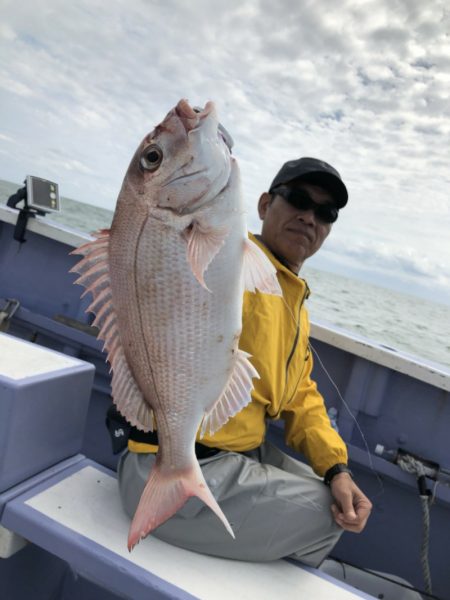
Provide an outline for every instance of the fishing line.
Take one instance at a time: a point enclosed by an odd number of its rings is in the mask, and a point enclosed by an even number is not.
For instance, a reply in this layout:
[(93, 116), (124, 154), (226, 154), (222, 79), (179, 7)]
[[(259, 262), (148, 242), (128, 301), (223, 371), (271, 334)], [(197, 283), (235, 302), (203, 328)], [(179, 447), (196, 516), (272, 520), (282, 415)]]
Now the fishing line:
[[(343, 397), (338, 387), (325, 367), (316, 349), (314, 348), (309, 338), (309, 345), (314, 354), (327, 377), (336, 391), (340, 399), (346, 410), (354, 422), (363, 441), (368, 457), (370, 470), (375, 474), (380, 491), (378, 493), (375, 497), (382, 495), (385, 491), (383, 482), (374, 466), (369, 446), (362, 430), (355, 416)], [(282, 299), (289, 313), (292, 318), (297, 329), (299, 330), (300, 324), (295, 317), (290, 307), (282, 295)]]
[(317, 351), (309, 341), (309, 344), (315, 356), (318, 360), (320, 365), (331, 383), (337, 392), (339, 398), (350, 416), (354, 422), (362, 439), (368, 456), (370, 469), (375, 475), (380, 488), (378, 495), (382, 495), (384, 492), (384, 485), (382, 480), (374, 466), (370, 449), (361, 427), (360, 426), (357, 419), (343, 397), (337, 385), (334, 381), (324, 365)]

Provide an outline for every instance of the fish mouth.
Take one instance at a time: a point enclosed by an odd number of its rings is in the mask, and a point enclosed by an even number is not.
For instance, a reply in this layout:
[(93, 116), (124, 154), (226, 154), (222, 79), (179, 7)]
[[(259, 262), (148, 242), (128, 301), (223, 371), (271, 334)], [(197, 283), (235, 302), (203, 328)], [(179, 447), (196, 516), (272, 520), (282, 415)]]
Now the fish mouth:
[(214, 102), (208, 101), (203, 109), (199, 107), (192, 108), (186, 99), (181, 99), (175, 108), (175, 114), (178, 116), (185, 128), (187, 133), (198, 128), (200, 121), (204, 119), (214, 111)]
[(186, 99), (181, 99), (175, 108), (176, 113), (181, 117), (194, 118), (197, 116), (204, 117), (211, 113), (214, 108), (214, 103), (211, 101), (207, 101), (204, 108), (198, 107), (191, 107), (189, 103)]
[(182, 119), (184, 118), (189, 119), (196, 119), (197, 115), (196, 111), (193, 110), (186, 99), (181, 99), (178, 103), (175, 109), (176, 114)]
[[(176, 117), (184, 128), (187, 139), (192, 148), (188, 147), (189, 152), (180, 166), (160, 182), (159, 189), (164, 190), (158, 208), (171, 211), (181, 215), (189, 214), (210, 203), (212, 191), (215, 195), (223, 193), (228, 185), (232, 173), (228, 173), (230, 156), (220, 144), (217, 139), (218, 120), (213, 101), (207, 101), (204, 107), (191, 107), (187, 100), (181, 99), (170, 114)], [(203, 143), (203, 137), (201, 131), (204, 131), (204, 139), (216, 144), (211, 159), (202, 147)], [(183, 202), (182, 191), (175, 191), (176, 187), (193, 185), (190, 195)], [(175, 198), (169, 199), (171, 186), (173, 186)], [(217, 168), (211, 168), (211, 163), (217, 161)], [(167, 205), (172, 203), (172, 207)]]
[(204, 108), (197, 106), (191, 107), (186, 99), (181, 99), (178, 103), (173, 112), (179, 118), (185, 129), (187, 135), (195, 132), (201, 129), (203, 122), (211, 115), (213, 120), (216, 119), (218, 132), (230, 152), (231, 153), (234, 142), (232, 137), (222, 124), (218, 122), (215, 104), (211, 101), (207, 101)]

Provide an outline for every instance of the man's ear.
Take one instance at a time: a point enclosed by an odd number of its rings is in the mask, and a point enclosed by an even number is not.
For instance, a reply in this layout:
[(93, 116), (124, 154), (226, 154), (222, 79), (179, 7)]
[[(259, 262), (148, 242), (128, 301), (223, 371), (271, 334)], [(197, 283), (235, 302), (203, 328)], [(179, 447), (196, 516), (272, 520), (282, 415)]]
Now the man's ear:
[(270, 193), (264, 192), (260, 197), (258, 204), (258, 210), (259, 216), (261, 220), (264, 220), (268, 208), (272, 200), (272, 197)]

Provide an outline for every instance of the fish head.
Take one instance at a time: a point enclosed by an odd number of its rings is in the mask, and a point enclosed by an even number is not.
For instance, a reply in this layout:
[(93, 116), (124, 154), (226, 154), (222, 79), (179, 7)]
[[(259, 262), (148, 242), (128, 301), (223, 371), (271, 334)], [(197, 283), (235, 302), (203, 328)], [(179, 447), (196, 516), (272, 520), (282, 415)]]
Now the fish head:
[(214, 102), (207, 102), (203, 109), (193, 109), (186, 100), (180, 100), (159, 125), (143, 139), (133, 158), (126, 175), (119, 200), (130, 200), (146, 205), (146, 209), (159, 208), (171, 210), (175, 213), (184, 214), (190, 213), (210, 202), (227, 186), (233, 169), (238, 168), (221, 132)]

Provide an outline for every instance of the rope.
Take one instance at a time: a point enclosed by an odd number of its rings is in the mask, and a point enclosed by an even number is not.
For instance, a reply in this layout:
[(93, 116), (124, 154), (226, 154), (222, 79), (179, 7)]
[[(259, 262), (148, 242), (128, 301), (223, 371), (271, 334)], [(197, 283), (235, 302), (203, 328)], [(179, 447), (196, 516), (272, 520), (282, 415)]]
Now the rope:
[[(420, 494), (419, 496), (421, 503), (423, 520), (422, 535), (421, 552), (420, 557), (426, 593), (432, 594), (432, 584), (429, 561), (429, 548), (430, 526), (430, 496), (427, 494)], [(425, 470), (424, 465), (413, 457), (407, 454), (398, 456), (397, 463), (402, 470), (416, 476), (418, 480), (425, 477)]]
[(430, 517), (429, 506), (429, 496), (425, 496), (421, 495), (420, 498), (422, 506), (423, 520), (422, 540), (421, 549), (421, 562), (426, 592), (432, 594), (432, 585), (430, 569), (428, 556), (429, 550)]
[(397, 463), (402, 470), (406, 472), (414, 475), (418, 478), (425, 475), (425, 470), (423, 464), (410, 455), (406, 454), (400, 454), (397, 459)]

